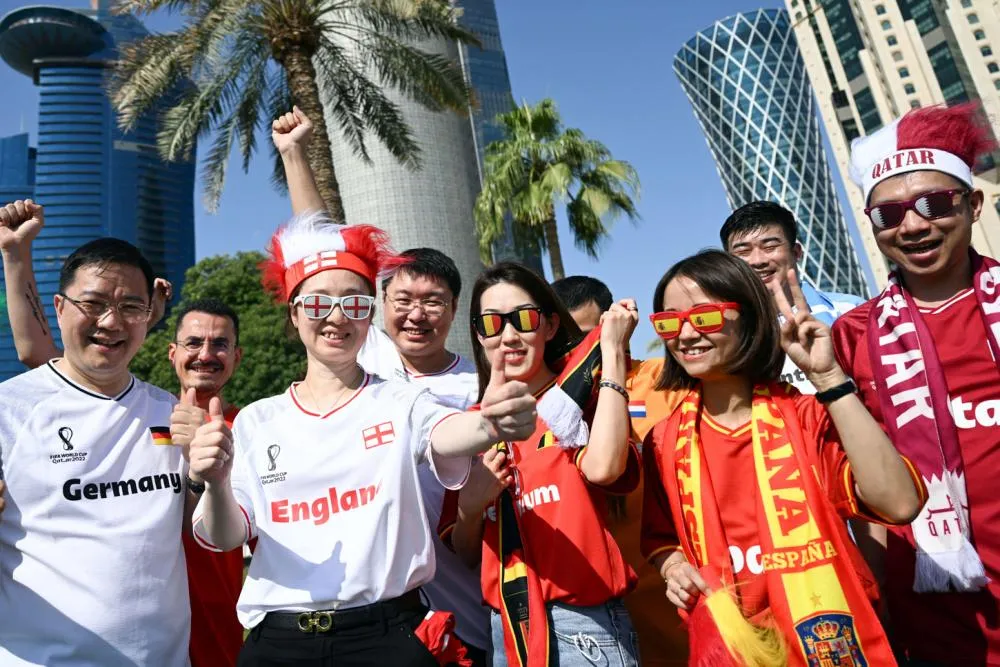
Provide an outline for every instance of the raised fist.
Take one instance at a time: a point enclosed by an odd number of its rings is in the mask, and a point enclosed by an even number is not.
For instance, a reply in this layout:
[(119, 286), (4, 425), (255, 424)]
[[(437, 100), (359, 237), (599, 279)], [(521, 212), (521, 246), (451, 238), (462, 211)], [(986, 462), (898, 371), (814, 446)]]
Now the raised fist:
[(9, 250), (16, 249), (29, 245), (41, 230), (44, 224), (44, 216), (43, 207), (29, 200), (18, 200), (0, 208), (0, 250)]
[(296, 149), (305, 151), (309, 144), (313, 130), (313, 125), (311, 121), (296, 105), (291, 112), (286, 113), (272, 122), (272, 139), (278, 151), (283, 154)]

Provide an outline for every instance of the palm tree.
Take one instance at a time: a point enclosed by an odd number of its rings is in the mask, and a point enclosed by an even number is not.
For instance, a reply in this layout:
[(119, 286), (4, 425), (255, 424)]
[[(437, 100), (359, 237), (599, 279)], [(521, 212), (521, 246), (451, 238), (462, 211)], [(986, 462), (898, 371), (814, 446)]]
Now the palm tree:
[[(448, 58), (414, 46), (424, 40), (449, 40), (476, 44), (474, 36), (457, 25), (455, 12), (447, 0), (119, 0), (115, 11), (142, 15), (163, 9), (184, 11), (185, 24), (175, 32), (152, 35), (123, 46), (109, 85), (121, 128), (128, 131), (161, 99), (173, 97), (161, 119), (156, 143), (165, 160), (190, 160), (199, 135), (216, 134), (203, 162), (206, 207), (214, 211), (221, 196), (230, 149), (238, 143), (245, 171), (256, 148), (256, 133), (296, 103), (315, 124), (309, 157), (322, 196), (333, 220), (343, 221), (344, 216), (321, 99), (320, 80), (331, 101), (329, 111), (352, 150), (368, 162), (365, 134), (372, 133), (401, 163), (413, 168), (419, 167), (419, 148), (397, 105), (386, 97), (385, 88), (393, 89), (431, 109), (467, 113), (471, 97), (460, 66)], [(275, 182), (281, 185), (284, 175), (276, 159)]]
[(493, 244), (504, 236), (510, 219), (515, 245), (520, 249), (546, 249), (549, 255), (553, 279), (565, 277), (556, 223), (556, 205), (565, 201), (567, 218), (577, 246), (596, 259), (601, 241), (608, 236), (608, 223), (623, 214), (633, 221), (638, 219), (635, 201), (640, 193), (637, 171), (627, 162), (613, 159), (607, 148), (574, 128), (564, 129), (553, 99), (545, 99), (533, 107), (525, 103), (497, 117), (506, 137), (486, 146), (483, 186), (474, 210), (481, 255), (484, 262), (491, 263)]

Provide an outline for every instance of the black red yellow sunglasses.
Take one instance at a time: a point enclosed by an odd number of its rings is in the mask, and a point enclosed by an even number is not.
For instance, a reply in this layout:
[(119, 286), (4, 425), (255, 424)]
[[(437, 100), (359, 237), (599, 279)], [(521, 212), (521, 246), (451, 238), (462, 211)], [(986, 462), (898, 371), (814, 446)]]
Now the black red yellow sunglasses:
[(524, 307), (505, 313), (484, 313), (473, 316), (472, 321), (474, 328), (481, 337), (488, 338), (498, 335), (502, 332), (506, 322), (510, 323), (518, 332), (525, 333), (536, 331), (541, 324), (542, 311), (534, 307)]
[(725, 324), (725, 312), (729, 310), (740, 312), (740, 305), (733, 302), (701, 304), (685, 311), (667, 311), (655, 313), (649, 316), (654, 328), (659, 336), (665, 340), (669, 340), (679, 336), (684, 321), (688, 321), (697, 332), (704, 333), (714, 333), (722, 330)]

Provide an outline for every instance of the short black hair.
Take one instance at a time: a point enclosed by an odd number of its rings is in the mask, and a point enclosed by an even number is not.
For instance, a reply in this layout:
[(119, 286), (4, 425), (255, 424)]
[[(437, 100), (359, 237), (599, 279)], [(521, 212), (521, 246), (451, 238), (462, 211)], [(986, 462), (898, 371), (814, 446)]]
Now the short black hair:
[[(415, 248), (404, 251), (399, 255), (412, 260), (398, 269), (397, 273), (405, 273), (414, 277), (425, 277), (438, 280), (446, 285), (452, 293), (454, 299), (458, 299), (461, 289), (461, 277), (454, 260), (440, 251), (432, 248)], [(384, 292), (392, 280), (393, 276), (383, 279), (382, 288)]]
[(514, 285), (524, 290), (531, 298), (545, 316), (550, 317), (554, 314), (559, 317), (559, 324), (555, 335), (545, 345), (544, 360), (550, 367), (576, 345), (583, 337), (582, 332), (550, 285), (532, 269), (515, 262), (500, 262), (485, 269), (475, 282), (470, 299), (471, 303), (470, 333), (473, 352), (479, 383), (479, 400), (481, 400), (490, 378), (491, 370), (474, 324), (475, 317), (481, 313), (481, 297), (487, 289), (497, 284), (506, 283)]
[(230, 319), (233, 324), (235, 335), (235, 344), (239, 345), (239, 335), (240, 327), (238, 315), (232, 308), (217, 298), (201, 298), (193, 301), (182, 303), (176, 313), (176, 319), (174, 337), (176, 339), (184, 319), (189, 313), (196, 312), (205, 313)]
[(596, 278), (578, 275), (563, 278), (552, 283), (552, 288), (570, 311), (583, 307), (592, 302), (596, 304), (600, 312), (608, 311), (613, 303), (613, 296), (606, 284)]
[(147, 291), (147, 299), (151, 300), (153, 291), (154, 273), (152, 266), (137, 247), (126, 241), (111, 237), (103, 237), (91, 241), (79, 247), (68, 256), (61, 267), (59, 279), (59, 292), (64, 293), (74, 281), (78, 270), (90, 266), (106, 267), (112, 265), (120, 265), (138, 268), (144, 275)]
[(795, 218), (791, 211), (776, 203), (768, 201), (754, 201), (738, 208), (726, 219), (720, 231), (720, 239), (723, 249), (728, 251), (731, 246), (731, 240), (735, 237), (740, 237), (770, 225), (776, 225), (780, 226), (789, 244), (794, 245), (797, 241), (797, 226)]
[[(780, 344), (777, 308), (769, 291), (746, 262), (725, 252), (717, 250), (704, 250), (673, 265), (660, 280), (654, 292), (653, 312), (662, 311), (665, 291), (669, 283), (678, 277), (686, 277), (694, 281), (706, 294), (723, 302), (734, 302), (740, 305), (739, 344), (726, 372), (745, 377), (755, 384), (775, 381), (779, 378), (785, 359), (785, 354)], [(670, 352), (664, 340), (665, 362), (656, 385), (657, 390), (693, 388), (698, 381), (687, 374)]]

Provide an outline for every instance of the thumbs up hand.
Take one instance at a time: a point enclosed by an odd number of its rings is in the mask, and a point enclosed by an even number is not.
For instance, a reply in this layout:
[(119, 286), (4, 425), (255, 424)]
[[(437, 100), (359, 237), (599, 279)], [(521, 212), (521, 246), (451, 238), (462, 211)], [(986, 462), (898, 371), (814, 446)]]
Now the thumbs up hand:
[(216, 483), (223, 482), (229, 479), (232, 467), (233, 441), (232, 432), (226, 424), (222, 409), (221, 399), (214, 397), (210, 401), (208, 415), (209, 420), (197, 427), (189, 448), (190, 475), (193, 479)]
[(195, 432), (206, 420), (206, 412), (196, 405), (196, 393), (194, 387), (181, 395), (181, 400), (174, 408), (171, 416), (170, 431), (173, 444), (183, 446), (186, 455)]
[(534, 432), (536, 421), (536, 401), (529, 391), (525, 383), (506, 379), (504, 353), (495, 349), (491, 365), (491, 374), (489, 383), (480, 402), (481, 412), (489, 436), (497, 441), (519, 441), (527, 438)]

